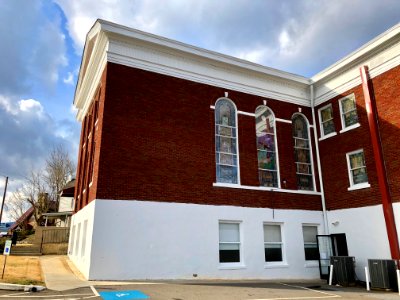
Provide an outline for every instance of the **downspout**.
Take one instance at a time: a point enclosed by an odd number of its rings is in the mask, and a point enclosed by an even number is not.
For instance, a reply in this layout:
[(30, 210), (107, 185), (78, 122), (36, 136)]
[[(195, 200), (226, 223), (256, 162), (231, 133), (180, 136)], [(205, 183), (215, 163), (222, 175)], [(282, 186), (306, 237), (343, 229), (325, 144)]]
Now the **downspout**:
[(379, 129), (379, 121), (375, 98), (370, 79), (368, 68), (367, 66), (360, 67), (360, 72), (368, 120), (375, 163), (377, 171), (379, 189), (380, 189), (383, 212), (386, 226), (389, 244), (392, 258), (396, 260), (399, 267), (400, 253), (399, 242), (396, 227), (392, 203), (386, 171), (381, 140)]
[(314, 127), (314, 140), (316, 151), (317, 165), (319, 178), (321, 197), (322, 208), (323, 212), (324, 232), (324, 234), (328, 235), (329, 231), (327, 213), (325, 199), (324, 187), (323, 183), (322, 170), (320, 161), (319, 146), (317, 134), (317, 126), (315, 114), (314, 91), (314, 87), (312, 83), (310, 86), (310, 94), (311, 104), (312, 116)]

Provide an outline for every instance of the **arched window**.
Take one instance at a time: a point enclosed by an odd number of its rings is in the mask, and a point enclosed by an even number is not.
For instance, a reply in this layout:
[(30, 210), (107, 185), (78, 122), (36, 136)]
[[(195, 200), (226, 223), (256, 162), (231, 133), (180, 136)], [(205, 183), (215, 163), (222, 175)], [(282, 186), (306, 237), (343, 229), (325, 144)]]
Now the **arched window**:
[(226, 98), (221, 98), (216, 102), (215, 109), (215, 127), (216, 149), (216, 182), (237, 184), (238, 182), (237, 135), (237, 131), (236, 108), (233, 102)]
[(256, 126), (257, 148), (259, 181), (261, 186), (274, 187), (278, 187), (277, 151), (276, 148), (275, 123), (275, 118), (273, 113), (267, 106), (260, 106), (255, 110)]
[(292, 124), (295, 152), (296, 173), (297, 177), (297, 185), (299, 190), (313, 190), (313, 177), (312, 170), (310, 146), (309, 131), (308, 123), (304, 116), (300, 114), (295, 114), (292, 119)]

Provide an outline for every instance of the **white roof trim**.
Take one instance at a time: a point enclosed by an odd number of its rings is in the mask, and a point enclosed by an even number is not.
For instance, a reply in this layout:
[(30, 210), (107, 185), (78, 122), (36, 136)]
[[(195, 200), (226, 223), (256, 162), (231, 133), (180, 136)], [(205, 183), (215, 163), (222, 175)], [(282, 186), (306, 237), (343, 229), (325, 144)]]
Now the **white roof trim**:
[(336, 63), (309, 79), (301, 76), (271, 68), (219, 53), (211, 51), (102, 20), (97, 20), (87, 35), (78, 81), (75, 93), (74, 104), (78, 109), (77, 119), (81, 121), (89, 108), (107, 62), (112, 62), (162, 74), (269, 98), (305, 106), (311, 106), (309, 88), (310, 84), (315, 86), (315, 106), (323, 103), (341, 93), (345, 92), (360, 83), (358, 68), (363, 65), (369, 65), (371, 77), (375, 77), (400, 64), (400, 23), (385, 32)]

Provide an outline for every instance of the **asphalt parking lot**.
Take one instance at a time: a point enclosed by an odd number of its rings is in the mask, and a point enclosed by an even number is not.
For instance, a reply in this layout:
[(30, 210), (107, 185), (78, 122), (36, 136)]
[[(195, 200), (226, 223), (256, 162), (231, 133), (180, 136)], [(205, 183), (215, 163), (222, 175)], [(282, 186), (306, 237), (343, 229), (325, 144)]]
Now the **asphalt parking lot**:
[(329, 299), (333, 298), (352, 299), (400, 299), (398, 293), (383, 291), (374, 291), (368, 292), (361, 287), (349, 287), (327, 286), (324, 281), (310, 282), (277, 282), (255, 281), (226, 281), (214, 280), (212, 281), (173, 281), (151, 282), (137, 282), (127, 283), (123, 285), (113, 285), (86, 287), (60, 292), (49, 290), (34, 293), (30, 292), (4, 291), (0, 291), (0, 298), (9, 299), (101, 299), (109, 300), (118, 299), (184, 300), (268, 300)]

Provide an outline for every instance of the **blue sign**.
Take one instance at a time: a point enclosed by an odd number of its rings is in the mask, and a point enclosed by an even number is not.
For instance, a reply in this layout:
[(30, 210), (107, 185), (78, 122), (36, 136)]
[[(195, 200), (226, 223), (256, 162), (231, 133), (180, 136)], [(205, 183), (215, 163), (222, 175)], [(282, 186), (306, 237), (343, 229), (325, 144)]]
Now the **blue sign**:
[(131, 290), (129, 291), (121, 291), (103, 292), (99, 292), (100, 296), (105, 300), (116, 300), (121, 299), (125, 300), (132, 299), (149, 299), (149, 296), (139, 291)]

